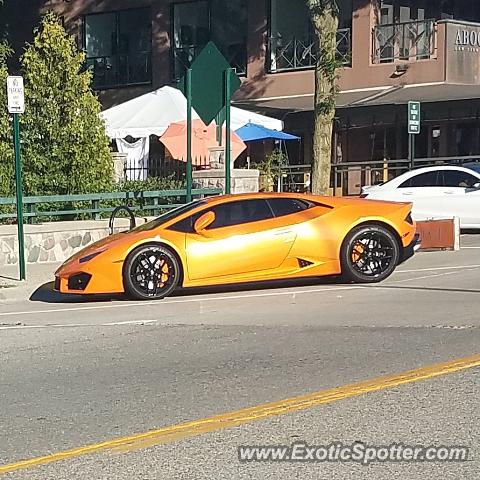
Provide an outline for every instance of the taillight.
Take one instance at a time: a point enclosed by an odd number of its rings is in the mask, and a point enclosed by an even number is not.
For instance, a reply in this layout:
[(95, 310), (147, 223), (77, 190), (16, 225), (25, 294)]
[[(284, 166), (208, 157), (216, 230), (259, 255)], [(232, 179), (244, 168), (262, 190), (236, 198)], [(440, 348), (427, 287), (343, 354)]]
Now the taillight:
[(405, 219), (405, 220), (408, 224), (412, 225), (414, 224), (411, 212), (410, 212)]

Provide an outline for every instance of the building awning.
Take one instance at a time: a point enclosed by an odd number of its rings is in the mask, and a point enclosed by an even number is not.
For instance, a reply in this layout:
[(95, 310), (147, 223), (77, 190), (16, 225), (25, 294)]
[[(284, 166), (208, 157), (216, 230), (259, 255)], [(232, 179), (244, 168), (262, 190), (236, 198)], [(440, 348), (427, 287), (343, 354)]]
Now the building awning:
[[(236, 101), (236, 105), (251, 109), (268, 112), (269, 111), (279, 111), (292, 112), (313, 111), (314, 105), (314, 95), (313, 92), (310, 94), (275, 97), (259, 99), (251, 99)], [(390, 87), (380, 87), (358, 90), (352, 90), (340, 92), (337, 98), (337, 107), (342, 108), (361, 100), (366, 99), (390, 89)]]
[[(389, 86), (359, 90), (341, 91), (337, 98), (337, 108), (341, 109), (354, 107), (405, 104), (412, 100), (428, 103), (474, 99), (480, 99), (480, 85), (467, 85), (441, 83), (425, 84)], [(271, 111), (299, 112), (306, 111), (313, 111), (314, 103), (314, 93), (306, 95), (278, 97), (272, 98), (238, 101), (237, 105), (243, 105), (248, 108), (266, 112)]]
[(440, 83), (434, 84), (423, 84), (394, 87), (385, 91), (374, 97), (359, 100), (349, 105), (350, 106), (400, 105), (405, 104), (412, 100), (427, 103), (452, 101), (476, 99), (480, 99), (480, 85), (467, 85)]

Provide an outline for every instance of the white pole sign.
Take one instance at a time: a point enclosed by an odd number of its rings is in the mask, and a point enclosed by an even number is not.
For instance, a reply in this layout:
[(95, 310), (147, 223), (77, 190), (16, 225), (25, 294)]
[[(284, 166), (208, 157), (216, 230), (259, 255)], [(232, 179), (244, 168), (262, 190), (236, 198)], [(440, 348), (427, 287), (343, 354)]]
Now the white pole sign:
[(24, 88), (23, 77), (17, 76), (7, 76), (7, 88), (8, 108), (8, 112), (12, 114), (20, 114), (25, 112)]

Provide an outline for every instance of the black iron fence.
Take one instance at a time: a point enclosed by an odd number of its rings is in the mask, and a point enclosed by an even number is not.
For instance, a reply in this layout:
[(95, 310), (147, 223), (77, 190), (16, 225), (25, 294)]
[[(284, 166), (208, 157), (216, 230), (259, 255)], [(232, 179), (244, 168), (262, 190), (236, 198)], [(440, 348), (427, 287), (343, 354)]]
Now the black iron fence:
[[(169, 178), (176, 181), (186, 181), (186, 162), (163, 156), (150, 156), (147, 165), (141, 165), (136, 161), (125, 159), (124, 174), (124, 180), (145, 180), (154, 177)], [(208, 158), (195, 158), (193, 168), (195, 170), (203, 170), (210, 167), (210, 162)]]

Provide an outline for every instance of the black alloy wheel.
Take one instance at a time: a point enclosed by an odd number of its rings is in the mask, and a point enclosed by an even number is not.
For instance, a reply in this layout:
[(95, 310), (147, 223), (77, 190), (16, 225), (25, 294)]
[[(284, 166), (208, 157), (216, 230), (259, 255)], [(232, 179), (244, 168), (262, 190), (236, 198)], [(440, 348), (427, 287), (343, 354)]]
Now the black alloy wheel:
[(138, 299), (160, 299), (165, 297), (172, 293), (179, 283), (180, 277), (180, 265), (175, 255), (168, 249), (160, 245), (148, 244), (139, 247), (132, 252), (128, 257), (124, 265), (123, 274), (124, 289), (128, 296)]
[(398, 241), (392, 233), (387, 228), (377, 225), (367, 225), (354, 228), (347, 237), (342, 247), (341, 256), (342, 272), (346, 279), (358, 283), (373, 283), (383, 281), (393, 273), (399, 262), (400, 256), (400, 249)]

